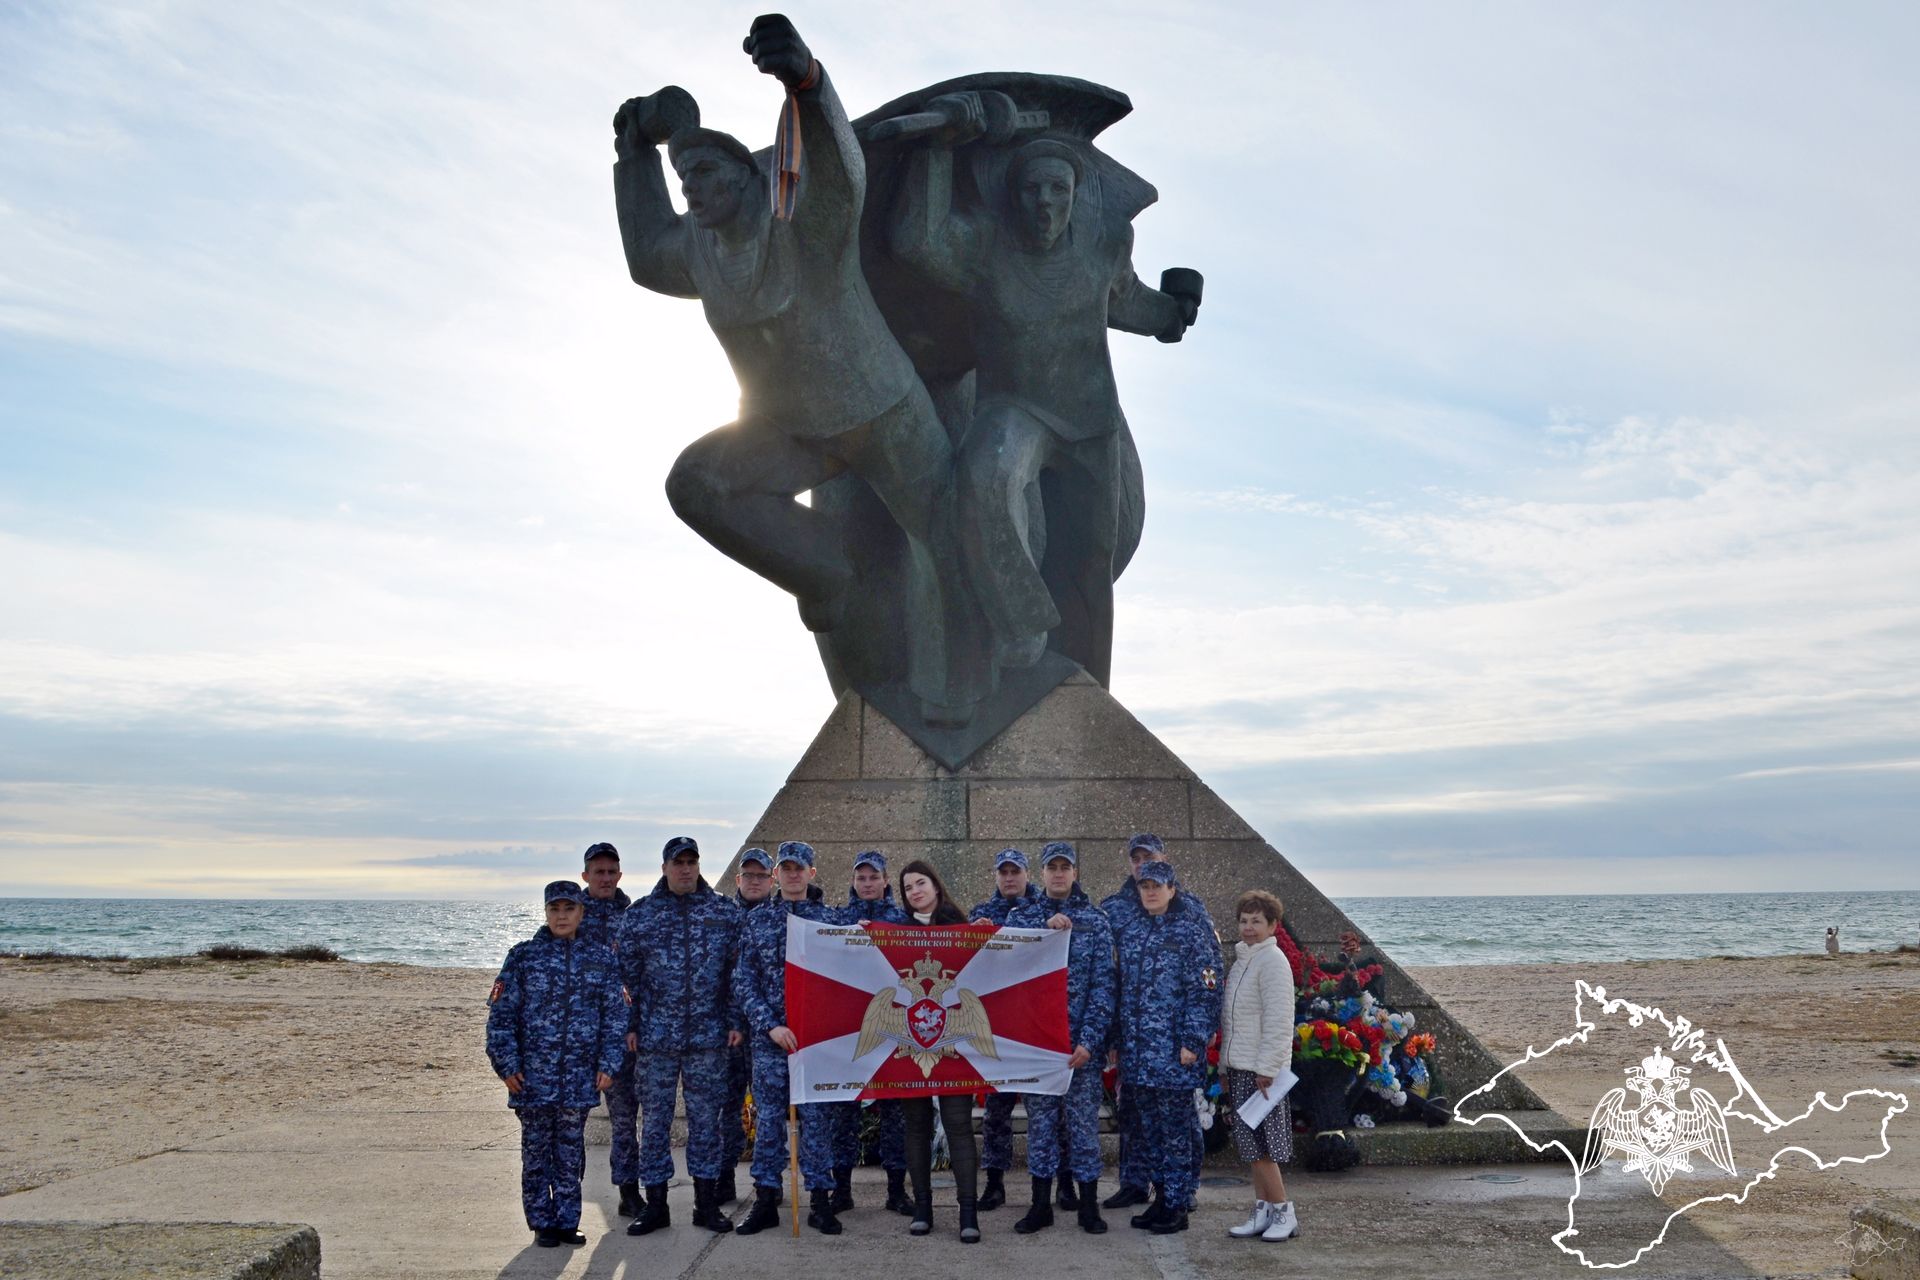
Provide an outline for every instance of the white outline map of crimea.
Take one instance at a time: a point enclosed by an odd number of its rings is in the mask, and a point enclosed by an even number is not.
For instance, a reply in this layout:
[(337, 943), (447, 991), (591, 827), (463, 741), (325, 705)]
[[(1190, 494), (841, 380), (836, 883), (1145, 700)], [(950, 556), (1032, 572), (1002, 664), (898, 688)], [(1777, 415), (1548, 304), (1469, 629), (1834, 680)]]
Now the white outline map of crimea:
[[(1784, 1120), (1750, 1086), (1721, 1039), (1708, 1046), (1706, 1033), (1683, 1017), (1670, 1017), (1657, 1008), (1608, 997), (1604, 988), (1575, 980), (1574, 1031), (1541, 1051), (1529, 1046), (1524, 1059), (1508, 1065), (1456, 1104), (1457, 1122), (1474, 1125), (1493, 1119), (1505, 1124), (1537, 1154), (1557, 1149), (1567, 1160), (1574, 1174), (1574, 1189), (1567, 1202), (1567, 1227), (1551, 1237), (1555, 1246), (1591, 1269), (1619, 1269), (1632, 1266), (1664, 1241), (1675, 1220), (1699, 1206), (1716, 1202), (1743, 1203), (1755, 1188), (1779, 1174), (1781, 1159), (1793, 1153), (1804, 1157), (1823, 1170), (1846, 1164), (1864, 1164), (1889, 1154), (1888, 1129), (1892, 1119), (1908, 1110), (1907, 1095), (1873, 1088), (1850, 1090), (1835, 1104), (1820, 1090), (1801, 1114)], [(1624, 1261), (1595, 1261), (1568, 1241), (1580, 1234), (1575, 1224), (1575, 1208), (1583, 1187), (1582, 1153), (1570, 1152), (1562, 1142), (1537, 1143), (1507, 1115), (1490, 1112), (1474, 1115), (1458, 1115), (1458, 1108), (1487, 1091), (1506, 1073), (1572, 1045), (1585, 1045), (1598, 1024), (1587, 1015), (1589, 999), (1606, 1015), (1625, 1013), (1631, 1028), (1653, 1020), (1665, 1028), (1668, 1040), (1665, 1050), (1697, 1071), (1705, 1067), (1727, 1078), (1733, 1094), (1722, 1110), (1725, 1118), (1745, 1120), (1768, 1134), (1777, 1134), (1812, 1116), (1819, 1109), (1839, 1114), (1856, 1098), (1875, 1097), (1888, 1104), (1879, 1124), (1880, 1149), (1865, 1155), (1837, 1156), (1829, 1160), (1802, 1146), (1789, 1144), (1775, 1150), (1764, 1170), (1749, 1178), (1739, 1191), (1700, 1197), (1679, 1207), (1666, 1217), (1658, 1234)]]

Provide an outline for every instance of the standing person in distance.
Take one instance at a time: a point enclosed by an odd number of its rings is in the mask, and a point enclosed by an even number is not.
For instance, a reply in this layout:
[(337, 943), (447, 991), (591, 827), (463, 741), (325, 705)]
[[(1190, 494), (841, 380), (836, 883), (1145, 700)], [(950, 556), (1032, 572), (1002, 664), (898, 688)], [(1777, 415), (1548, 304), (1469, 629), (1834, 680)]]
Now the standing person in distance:
[[(720, 1119), (721, 1143), (721, 1171), (716, 1190), (716, 1204), (725, 1205), (738, 1200), (736, 1170), (745, 1150), (744, 1108), (751, 1081), (751, 1051), (745, 1040), (728, 1048), (727, 1089)], [(743, 913), (743, 938), (747, 914), (764, 903), (773, 893), (772, 857), (764, 849), (750, 847), (739, 854), (736, 868), (734, 901)], [(730, 975), (728, 993), (733, 1024), (744, 1029), (746, 1025), (744, 1014), (733, 1001)]]
[(1134, 874), (1143, 911), (1117, 930), (1119, 1063), (1122, 1084), (1135, 1095), (1141, 1168), (1157, 1194), (1147, 1210), (1129, 1220), (1132, 1226), (1163, 1234), (1186, 1230), (1198, 1182), (1191, 1155), (1200, 1137), (1192, 1093), (1204, 1080), (1203, 1056), (1214, 1029), (1215, 994), (1220, 984), (1215, 940), (1175, 886), (1170, 864), (1156, 860), (1143, 863)]
[[(635, 1055), (628, 1050), (604, 1098), (611, 1128), (610, 1177), (619, 1194), (618, 1216), (635, 1217), (643, 1207), (638, 1185), (638, 1110), (634, 1076)], [(609, 842), (591, 844), (584, 854), (582, 879), (588, 891), (578, 935), (584, 941), (602, 944), (617, 952), (617, 931), (621, 915), (630, 904), (630, 898), (618, 887), (622, 874), (618, 850)]]
[[(940, 1120), (948, 1139), (951, 1167), (956, 1187), (961, 1242), (974, 1243), (981, 1239), (977, 1215), (978, 1154), (973, 1135), (971, 1094), (958, 1093), (937, 1095)], [(931, 1170), (935, 1099), (922, 1098), (903, 1100), (906, 1158), (913, 1191), (912, 1236), (926, 1236), (932, 1229)], [(901, 898), (914, 924), (927, 927), (966, 924), (966, 914), (955, 904), (935, 869), (923, 860), (908, 862), (900, 876)]]
[[(846, 923), (872, 922), (897, 925), (909, 922), (908, 914), (897, 905), (887, 874), (886, 855), (876, 850), (866, 850), (856, 856), (846, 906), (841, 910)], [(871, 1103), (879, 1126), (879, 1155), (889, 1183), (885, 1208), (910, 1216), (913, 1207), (905, 1188), (904, 1120), (898, 1100), (879, 1100)], [(834, 1204), (836, 1215), (853, 1209), (852, 1176), (858, 1162), (863, 1108), (859, 1103), (840, 1104), (835, 1110), (834, 1169), (836, 1184)]]
[(524, 1217), (540, 1248), (584, 1244), (587, 1238), (579, 1232), (585, 1116), (611, 1084), (622, 1057), (628, 1008), (610, 949), (577, 938), (587, 890), (571, 879), (550, 882), (542, 893), (547, 925), (509, 951), (489, 996), (486, 1043), (490, 1064), (507, 1088), (509, 1104), (521, 1126), (522, 1194)]
[(671, 1224), (666, 1192), (675, 1171), (669, 1138), (677, 1095), (684, 1094), (687, 1123), (686, 1166), (695, 1188), (694, 1225), (722, 1233), (734, 1228), (716, 1200), (722, 1148), (719, 1119), (724, 1106), (728, 1048), (744, 1039), (729, 1008), (729, 979), (739, 948), (742, 914), (734, 903), (711, 888), (700, 873), (698, 844), (692, 837), (675, 836), (662, 849), (662, 876), (652, 891), (622, 914), (618, 954), (633, 1000), (631, 1045), (638, 1055), (639, 1098), (643, 1117), (639, 1174), (646, 1187), (646, 1202), (627, 1233), (641, 1236)]
[[(778, 893), (751, 915), (733, 977), (734, 1000), (748, 1018), (756, 1124), (752, 1173), (756, 1190), (755, 1205), (737, 1230), (747, 1236), (778, 1224), (779, 1187), (787, 1164), (789, 1087), (788, 1056), (798, 1048), (797, 1038), (786, 1024), (785, 980), (786, 924), (789, 914), (816, 921), (835, 922), (838, 910), (827, 906), (812, 884), (816, 872), (814, 848), (802, 841), (787, 841), (777, 848), (775, 871)], [(825, 1235), (839, 1235), (843, 1229), (832, 1206), (834, 1179), (832, 1164), (833, 1107), (845, 1104), (797, 1104), (798, 1160), (810, 1201), (807, 1224)]]
[(1299, 1235), (1295, 1207), (1287, 1196), (1279, 1165), (1292, 1159), (1293, 1145), (1289, 1102), (1283, 1097), (1256, 1128), (1250, 1128), (1237, 1112), (1255, 1093), (1272, 1087), (1276, 1078), (1289, 1069), (1294, 1035), (1295, 994), (1289, 961), (1277, 946), (1276, 933), (1285, 908), (1273, 894), (1256, 890), (1243, 893), (1236, 905), (1239, 934), (1234, 965), (1228, 975), (1223, 998), (1220, 1065), (1226, 1070), (1233, 1138), (1239, 1156), (1250, 1163), (1256, 1201), (1248, 1221), (1229, 1229), (1230, 1236), (1280, 1241)]
[(1030, 1234), (1054, 1224), (1050, 1198), (1056, 1173), (1061, 1183), (1078, 1182), (1077, 1208), (1080, 1228), (1093, 1235), (1108, 1229), (1099, 1212), (1098, 1183), (1102, 1161), (1099, 1134), (1102, 1060), (1108, 1039), (1115, 995), (1112, 930), (1078, 884), (1076, 852), (1070, 843), (1056, 840), (1041, 849), (1042, 898), (1016, 906), (1006, 922), (1013, 927), (1071, 929), (1068, 972), (1068, 1016), (1073, 1074), (1066, 1095), (1025, 1095), (1028, 1118), (1028, 1158), (1033, 1198), (1029, 1213), (1014, 1225), (1016, 1233)]
[[(1004, 1178), (1012, 1166), (1012, 1112), (1021, 1099), (1020, 1094), (997, 1091), (988, 1096), (983, 1114), (981, 1162), (986, 1175), (986, 1184), (979, 1194), (978, 1209), (988, 1212), (1001, 1206), (1006, 1200)], [(1030, 883), (1030, 865), (1026, 855), (1019, 849), (1007, 847), (994, 856), (995, 895), (973, 907), (969, 919), (1005, 925), (1016, 907), (1037, 905), (1042, 898), (1037, 888)]]

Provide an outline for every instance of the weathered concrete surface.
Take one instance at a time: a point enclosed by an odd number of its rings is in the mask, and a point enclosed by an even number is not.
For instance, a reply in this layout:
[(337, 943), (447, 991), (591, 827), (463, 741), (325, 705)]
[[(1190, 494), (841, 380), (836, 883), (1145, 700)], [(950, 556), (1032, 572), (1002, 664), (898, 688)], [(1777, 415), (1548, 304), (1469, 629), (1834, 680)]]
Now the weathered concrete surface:
[[(804, 838), (818, 851), (821, 882), (838, 893), (850, 878), (853, 858), (864, 848), (880, 848), (898, 865), (915, 856), (932, 861), (962, 904), (991, 895), (991, 856), (1010, 844), (1034, 853), (1049, 839), (1072, 840), (1080, 852), (1083, 883), (1096, 901), (1112, 892), (1129, 873), (1123, 842), (1136, 830), (1161, 834), (1184, 883), (1206, 901), (1221, 926), (1239, 893), (1255, 887), (1273, 891), (1286, 903), (1286, 923), (1300, 942), (1322, 955), (1335, 955), (1342, 932), (1365, 934), (1105, 689), (1083, 673), (1060, 685), (956, 771), (945, 768), (857, 693), (844, 695), (741, 847)], [(1387, 999), (1438, 1036), (1437, 1071), (1442, 1091), (1456, 1098), (1493, 1076), (1504, 1066), (1386, 954), (1378, 952), (1386, 970)], [(1476, 1103), (1492, 1110), (1544, 1110), (1544, 1103), (1511, 1073)], [(1514, 1147), (1485, 1126), (1453, 1141), (1456, 1151), (1487, 1141), (1490, 1159), (1512, 1159)]]
[(1851, 1217), (1849, 1240), (1851, 1252), (1850, 1274), (1858, 1280), (1920, 1280), (1920, 1206), (1908, 1201), (1886, 1200), (1855, 1210)]
[[(1528, 1280), (1589, 1275), (1552, 1245), (1550, 1236), (1565, 1226), (1571, 1178), (1564, 1166), (1529, 1164), (1454, 1169), (1369, 1168), (1324, 1177), (1290, 1171), (1287, 1182), (1303, 1216), (1304, 1238), (1278, 1245), (1230, 1240), (1224, 1231), (1243, 1217), (1250, 1194), (1239, 1169), (1210, 1167), (1189, 1233), (1154, 1239), (1109, 1215), (1113, 1230), (1094, 1240), (1067, 1222), (1028, 1238), (1012, 1233), (1026, 1190), (1016, 1173), (1014, 1205), (983, 1216), (984, 1244), (964, 1247), (955, 1238), (950, 1188), (938, 1191), (937, 1235), (920, 1241), (907, 1237), (905, 1219), (879, 1209), (885, 1188), (878, 1170), (861, 1170), (846, 1235), (829, 1240), (809, 1231), (716, 1237), (688, 1226), (692, 1189), (679, 1177), (671, 1192), (675, 1226), (640, 1240), (624, 1236), (601, 1150), (589, 1152), (583, 1249), (537, 1250), (519, 1215), (517, 1126), (503, 1108), (489, 1111), (341, 1110), (284, 1114), (175, 1151), (0, 1198), (0, 1217), (15, 1222), (91, 1219), (131, 1222), (210, 1218), (309, 1222), (326, 1242), (326, 1280), (503, 1280), (508, 1277), (706, 1278), (910, 1266), (929, 1280), (988, 1274), (1043, 1274), (1063, 1280), (1190, 1280), (1260, 1268), (1290, 1275), (1371, 1275)], [(1589, 1180), (1580, 1200), (1582, 1235), (1622, 1234), (1651, 1240), (1669, 1207), (1650, 1195), (1636, 1175)], [(1631, 1272), (1639, 1280), (1758, 1275), (1686, 1218)], [(34, 1274), (0, 1264), (0, 1275)]]
[(311, 1227), (277, 1223), (150, 1223), (52, 1221), (44, 1222), (0, 1222), (0, 1275), (12, 1280), (317, 1280), (320, 1275), (320, 1238)]

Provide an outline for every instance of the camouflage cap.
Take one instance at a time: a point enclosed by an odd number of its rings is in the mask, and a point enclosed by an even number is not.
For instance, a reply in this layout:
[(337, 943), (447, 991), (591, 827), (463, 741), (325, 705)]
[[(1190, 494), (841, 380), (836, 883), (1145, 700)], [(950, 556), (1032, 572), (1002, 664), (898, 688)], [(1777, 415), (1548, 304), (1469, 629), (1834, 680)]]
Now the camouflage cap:
[(1064, 841), (1052, 841), (1043, 846), (1040, 857), (1042, 865), (1057, 859), (1063, 860), (1072, 865), (1077, 866), (1077, 854), (1073, 845)]
[(1154, 833), (1135, 833), (1128, 842), (1127, 851), (1130, 855), (1137, 850), (1144, 849), (1157, 856), (1164, 854), (1164, 844), (1160, 837)]
[(750, 863), (763, 867), (769, 871), (773, 871), (773, 858), (765, 849), (757, 847), (752, 847), (741, 852), (738, 859), (739, 869), (743, 869)]
[(587, 847), (583, 859), (583, 868), (598, 858), (609, 858), (617, 863), (621, 860), (617, 849), (613, 844), (606, 842), (599, 842)]
[(816, 858), (815, 851), (811, 845), (802, 841), (785, 841), (778, 846), (776, 863), (796, 862), (807, 867), (814, 867)]
[(856, 871), (863, 866), (872, 866), (884, 876), (887, 870), (887, 861), (884, 854), (876, 850), (866, 850), (856, 856), (853, 866)]
[(1009, 847), (1001, 850), (995, 857), (993, 866), (996, 872), (1002, 868), (1009, 865), (1017, 866), (1024, 871), (1030, 870), (1029, 860), (1022, 850)]
[(689, 836), (677, 836), (668, 840), (663, 848), (662, 863), (669, 862), (684, 853), (690, 852), (697, 857), (699, 853), (699, 848), (696, 840)]
[(1175, 881), (1174, 872), (1170, 863), (1158, 860), (1151, 860), (1142, 864), (1135, 873), (1136, 880), (1140, 882), (1150, 881), (1170, 885)]
[(544, 891), (544, 903), (549, 904), (560, 900), (570, 901), (584, 905), (587, 900), (586, 888), (576, 881), (570, 880), (555, 880), (547, 884)]

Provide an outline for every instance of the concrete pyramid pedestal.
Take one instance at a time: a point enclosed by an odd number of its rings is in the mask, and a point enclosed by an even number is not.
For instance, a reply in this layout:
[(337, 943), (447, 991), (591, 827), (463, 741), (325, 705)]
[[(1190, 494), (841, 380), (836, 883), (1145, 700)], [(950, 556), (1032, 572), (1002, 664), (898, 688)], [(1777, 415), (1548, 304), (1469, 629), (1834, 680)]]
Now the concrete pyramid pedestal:
[[(944, 767), (857, 693), (845, 693), (746, 841), (772, 851), (781, 840), (806, 839), (819, 855), (820, 881), (833, 898), (843, 894), (857, 853), (870, 847), (884, 851), (895, 869), (916, 856), (932, 863), (963, 906), (992, 893), (991, 855), (1009, 844), (1034, 854), (1048, 840), (1071, 840), (1080, 854), (1082, 882), (1096, 902), (1116, 889), (1129, 871), (1123, 843), (1136, 830), (1162, 836), (1184, 886), (1200, 896), (1223, 929), (1239, 892), (1264, 887), (1285, 902), (1287, 926), (1298, 942), (1320, 956), (1335, 956), (1344, 930), (1367, 936), (1108, 692), (1086, 674), (1074, 674), (955, 770)], [(1446, 1093), (1456, 1098), (1483, 1083), (1504, 1066), (1382, 950), (1371, 948), (1384, 967), (1389, 1005), (1415, 1013), (1420, 1028), (1438, 1035), (1437, 1067)], [(1420, 1160), (1515, 1159), (1511, 1140), (1478, 1157), (1470, 1149), (1504, 1126), (1432, 1130), (1449, 1152)], [(1548, 1112), (1530, 1089), (1509, 1075), (1492, 1094), (1475, 1100), (1491, 1110)], [(1566, 1125), (1549, 1113), (1540, 1117), (1541, 1129)], [(1376, 1131), (1384, 1136), (1416, 1127), (1395, 1124)]]

